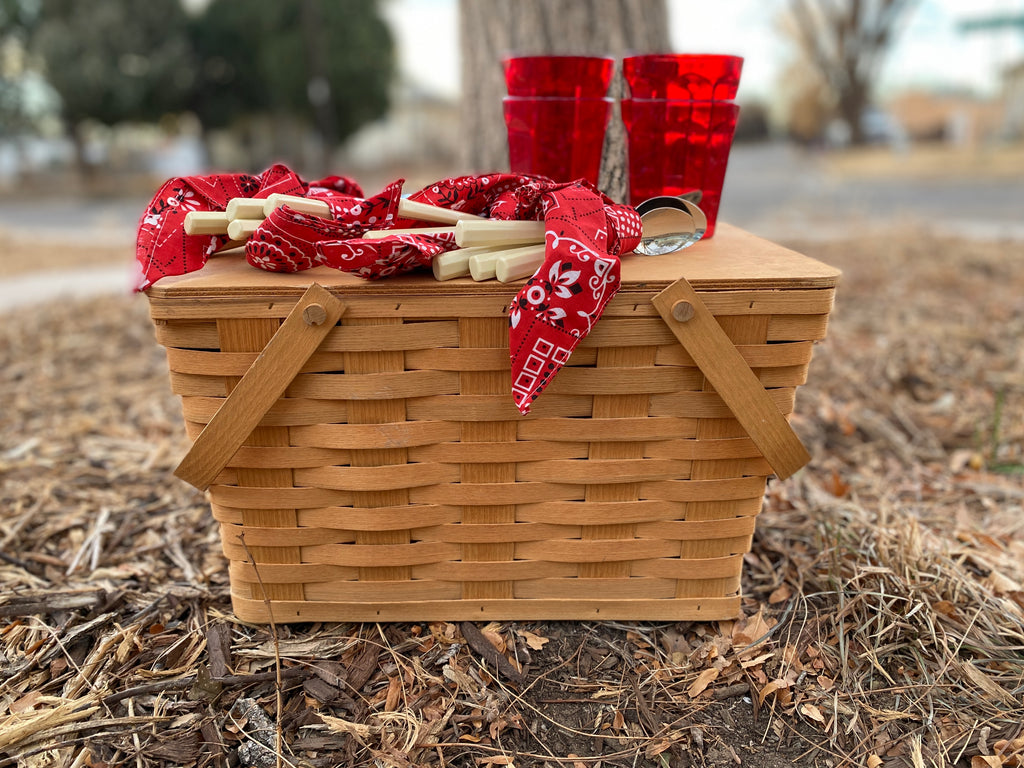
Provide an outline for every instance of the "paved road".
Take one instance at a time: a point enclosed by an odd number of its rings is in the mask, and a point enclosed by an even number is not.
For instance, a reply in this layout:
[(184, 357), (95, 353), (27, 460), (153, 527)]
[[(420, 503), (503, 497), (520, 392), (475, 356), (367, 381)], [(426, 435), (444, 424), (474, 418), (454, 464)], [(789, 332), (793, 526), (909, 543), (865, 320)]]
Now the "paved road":
[[(816, 154), (781, 145), (736, 146), (731, 157), (720, 216), (724, 220), (773, 240), (830, 238), (906, 225), (928, 227), (934, 231), (973, 238), (1008, 238), (1024, 243), (1024, 179), (959, 181), (954, 184), (917, 179), (859, 179), (838, 181), (827, 174)], [(57, 199), (42, 204), (34, 200), (7, 200), (0, 204), (0, 229), (21, 234), (42, 233), (53, 240), (89, 238), (92, 242), (118, 244), (133, 242), (136, 224), (146, 199)], [(57, 295), (91, 295), (102, 292), (123, 292), (130, 283), (131, 265), (112, 265), (108, 268), (63, 273), (60, 279), (42, 281), (32, 275), (0, 282), (0, 312)]]
[(762, 236), (774, 239), (844, 236), (865, 229), (886, 229), (898, 226), (915, 225), (931, 227), (940, 232), (978, 238), (1011, 238), (1024, 241), (1024, 179), (938, 181), (930, 179), (836, 179), (829, 176), (816, 154), (785, 146), (738, 146), (731, 156), (720, 217)]

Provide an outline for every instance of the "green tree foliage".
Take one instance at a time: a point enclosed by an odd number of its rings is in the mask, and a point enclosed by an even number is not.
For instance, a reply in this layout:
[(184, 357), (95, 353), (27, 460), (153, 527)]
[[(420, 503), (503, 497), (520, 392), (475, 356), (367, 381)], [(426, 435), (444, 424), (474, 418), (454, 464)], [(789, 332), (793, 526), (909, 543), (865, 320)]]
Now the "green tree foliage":
[(191, 37), (197, 58), (198, 78), (192, 105), (205, 127), (223, 127), (246, 115), (274, 113), (310, 120), (329, 146), (345, 139), (362, 125), (385, 114), (389, 106), (388, 90), (396, 70), (394, 41), (373, 0), (213, 0), (191, 24)]
[(146, 121), (185, 108), (195, 80), (189, 43), (186, 34), (186, 17), (179, 0), (88, 0), (42, 0), (40, 20), (32, 41), (33, 50), (45, 61), (45, 77), (61, 97), (63, 117), (72, 131), (86, 118), (110, 125), (123, 121)]
[(0, 0), (0, 136), (16, 134), (30, 124), (31, 120), (25, 96), (25, 53), (27, 40), (38, 17), (38, 6), (28, 0)]

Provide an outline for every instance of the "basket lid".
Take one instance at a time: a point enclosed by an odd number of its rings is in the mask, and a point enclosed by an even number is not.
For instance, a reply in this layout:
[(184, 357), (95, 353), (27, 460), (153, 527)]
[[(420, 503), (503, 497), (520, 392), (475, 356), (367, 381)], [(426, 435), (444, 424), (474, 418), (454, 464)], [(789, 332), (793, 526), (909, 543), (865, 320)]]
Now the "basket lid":
[[(841, 274), (838, 269), (732, 226), (720, 222), (714, 238), (700, 242), (685, 250), (660, 256), (630, 255), (622, 258), (621, 291), (648, 291), (664, 289), (681, 277), (701, 291), (758, 289), (779, 290), (835, 287)], [(514, 295), (525, 281), (502, 283), (493, 280), (476, 282), (467, 277), (440, 282), (427, 273), (415, 273), (373, 281), (325, 267), (320, 267), (297, 273), (274, 273), (253, 268), (237, 255), (213, 256), (202, 270), (185, 275), (163, 278), (146, 291), (153, 298), (265, 295), (269, 292), (300, 295), (314, 282), (345, 293), (390, 294), (480, 295), (491, 294)]]

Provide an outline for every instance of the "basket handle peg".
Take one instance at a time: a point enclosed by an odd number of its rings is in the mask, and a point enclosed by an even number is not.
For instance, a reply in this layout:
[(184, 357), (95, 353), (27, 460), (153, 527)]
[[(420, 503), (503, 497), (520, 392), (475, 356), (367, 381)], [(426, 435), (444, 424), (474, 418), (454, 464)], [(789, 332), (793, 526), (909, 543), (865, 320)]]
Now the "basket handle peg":
[(214, 481), (272, 406), (284, 393), (286, 389), (346, 310), (346, 305), (322, 286), (313, 283), (302, 296), (252, 365), (239, 381), (195, 441), (173, 474), (203, 491)]

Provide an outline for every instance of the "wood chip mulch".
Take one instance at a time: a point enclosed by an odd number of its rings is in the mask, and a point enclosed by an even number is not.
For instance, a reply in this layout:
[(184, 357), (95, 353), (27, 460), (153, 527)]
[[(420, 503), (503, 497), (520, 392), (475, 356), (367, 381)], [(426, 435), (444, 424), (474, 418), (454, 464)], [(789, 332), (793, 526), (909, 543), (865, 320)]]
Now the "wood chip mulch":
[(786, 483), (772, 482), (746, 569), (743, 619), (705, 623), (544, 622), (246, 625), (232, 617), (217, 530), (202, 496), (170, 475), (186, 446), (178, 401), (170, 395), (162, 350), (154, 342), (144, 297), (123, 297), (41, 305), (0, 319), (0, 766), (609, 766), (959, 765), (1024, 766), (1024, 355), (1024, 274), (1019, 243), (950, 242), (911, 231), (899, 236), (793, 246), (845, 270), (828, 339), (817, 348), (808, 383), (798, 394), (795, 425), (816, 458)]

